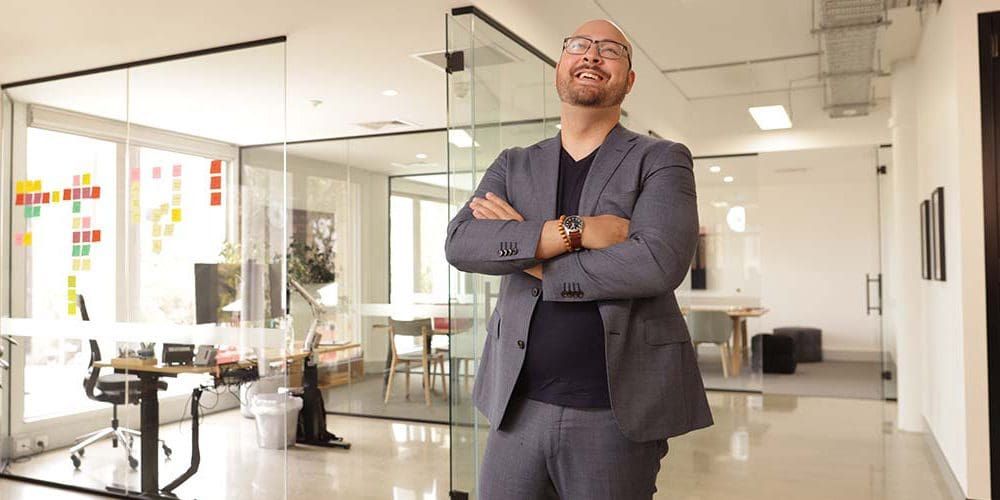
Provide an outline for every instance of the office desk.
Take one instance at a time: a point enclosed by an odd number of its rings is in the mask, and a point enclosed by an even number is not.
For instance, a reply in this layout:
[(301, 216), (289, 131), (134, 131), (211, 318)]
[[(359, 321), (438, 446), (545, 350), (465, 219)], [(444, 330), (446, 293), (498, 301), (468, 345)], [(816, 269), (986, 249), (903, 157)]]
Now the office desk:
[[(110, 362), (104, 361), (93, 363), (96, 368), (112, 368), (118, 371), (136, 375), (140, 381), (140, 391), (141, 473), (141, 494), (155, 499), (161, 497), (159, 485), (158, 467), (159, 419), (158, 383), (161, 377), (175, 377), (181, 374), (210, 374), (217, 378), (221, 375), (223, 369), (234, 367), (252, 367), (257, 365), (257, 359), (252, 357), (232, 363), (215, 366), (197, 366), (137, 365), (125, 367), (116, 367)], [(305, 361), (312, 353), (305, 351), (298, 344), (295, 351), (283, 355), (279, 349), (265, 349), (265, 354), (268, 360), (290, 362)], [(320, 354), (360, 347), (361, 344), (319, 345), (313, 353)]]

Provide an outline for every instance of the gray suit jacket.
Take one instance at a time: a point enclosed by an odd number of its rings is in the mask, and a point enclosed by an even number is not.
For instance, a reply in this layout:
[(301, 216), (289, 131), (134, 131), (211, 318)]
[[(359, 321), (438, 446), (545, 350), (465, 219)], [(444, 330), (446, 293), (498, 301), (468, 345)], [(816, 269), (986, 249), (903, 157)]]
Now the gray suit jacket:
[(617, 125), (606, 138), (590, 168), (580, 199), (579, 215), (613, 214), (630, 219), (630, 234), (625, 242), (606, 248), (564, 254), (544, 262), (541, 291), (536, 286), (538, 281), (521, 271), (542, 262), (534, 258), (543, 221), (557, 218), (556, 209), (560, 136), (527, 147), (505, 149), (484, 174), (474, 196), (483, 197), (489, 191), (505, 199), (524, 217), (524, 221), (475, 220), (467, 203), (448, 225), (446, 259), (461, 271), (503, 276), (497, 305), (487, 325), (487, 337), (472, 396), (478, 409), (497, 427), (502, 421), (525, 356), (530, 321), (537, 301), (597, 301), (604, 325), (608, 379), (613, 413), (623, 435), (634, 441), (648, 441), (677, 435), (713, 424), (690, 336), (673, 292), (683, 280), (691, 263), (699, 229), (691, 152), (683, 144), (642, 136)]

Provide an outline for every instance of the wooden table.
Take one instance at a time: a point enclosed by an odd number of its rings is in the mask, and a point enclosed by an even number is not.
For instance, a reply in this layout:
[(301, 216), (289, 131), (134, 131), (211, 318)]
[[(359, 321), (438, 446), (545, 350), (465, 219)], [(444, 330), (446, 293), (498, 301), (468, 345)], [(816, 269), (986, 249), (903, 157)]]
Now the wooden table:
[(762, 316), (769, 311), (765, 308), (740, 308), (726, 311), (733, 323), (733, 331), (732, 340), (733, 346), (731, 354), (731, 366), (734, 373), (740, 374), (743, 361), (748, 358), (748, 347), (746, 323), (746, 318), (754, 318)]

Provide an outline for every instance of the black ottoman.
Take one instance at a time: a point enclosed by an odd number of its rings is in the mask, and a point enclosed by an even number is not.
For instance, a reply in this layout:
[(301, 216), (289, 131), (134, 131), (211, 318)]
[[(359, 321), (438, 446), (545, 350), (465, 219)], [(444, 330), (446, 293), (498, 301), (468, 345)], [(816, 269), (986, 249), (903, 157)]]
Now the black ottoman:
[(785, 336), (779, 336), (764, 333), (753, 336), (751, 341), (752, 349), (752, 370), (767, 373), (794, 374), (797, 366), (795, 358), (795, 344), (792, 338)]
[(800, 363), (807, 362), (819, 362), (823, 361), (821, 334), (821, 329), (809, 327), (782, 327), (774, 329), (774, 335), (788, 337), (794, 339), (796, 361)]

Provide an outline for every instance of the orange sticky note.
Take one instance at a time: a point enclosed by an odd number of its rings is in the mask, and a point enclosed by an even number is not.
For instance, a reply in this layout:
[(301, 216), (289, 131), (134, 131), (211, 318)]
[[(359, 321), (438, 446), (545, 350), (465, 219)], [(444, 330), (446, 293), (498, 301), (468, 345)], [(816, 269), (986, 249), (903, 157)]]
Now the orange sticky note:
[(210, 179), (210, 189), (221, 189), (221, 176), (212, 176)]
[(210, 201), (210, 205), (213, 206), (217, 206), (221, 205), (221, 192), (212, 192), (211, 194)]

